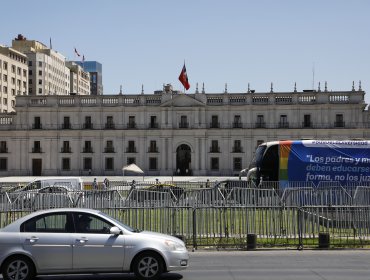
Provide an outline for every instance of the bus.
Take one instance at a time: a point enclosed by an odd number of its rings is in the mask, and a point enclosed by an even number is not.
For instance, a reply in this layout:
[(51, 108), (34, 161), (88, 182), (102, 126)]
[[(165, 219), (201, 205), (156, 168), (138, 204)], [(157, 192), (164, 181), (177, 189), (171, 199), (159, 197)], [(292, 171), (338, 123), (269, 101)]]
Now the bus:
[(363, 182), (370, 183), (370, 141), (366, 140), (285, 140), (283, 141), (275, 141), (263, 143), (257, 147), (254, 157), (248, 169), (247, 180), (252, 181), (257, 185), (262, 181), (280, 181), (280, 187), (287, 186), (289, 182), (298, 181), (312, 182), (316, 185), (320, 182), (340, 182), (343, 186), (349, 182), (359, 183)]

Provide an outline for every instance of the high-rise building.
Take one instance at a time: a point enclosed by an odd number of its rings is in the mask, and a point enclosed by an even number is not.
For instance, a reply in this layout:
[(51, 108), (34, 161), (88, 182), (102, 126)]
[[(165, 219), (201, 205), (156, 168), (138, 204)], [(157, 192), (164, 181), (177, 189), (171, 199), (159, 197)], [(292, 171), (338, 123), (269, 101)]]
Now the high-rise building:
[(28, 77), (29, 75), (28, 91), (29, 95), (68, 95), (70, 92), (70, 71), (68, 67), (66, 67), (66, 59), (63, 55), (41, 43), (34, 40), (28, 40), (20, 34), (12, 42), (12, 48), (27, 55), (29, 68)]
[(101, 95), (103, 94), (102, 73), (102, 64), (96, 61), (86, 61), (82, 62), (80, 61), (76, 61), (76, 63), (82, 66), (84, 70), (90, 73), (90, 87), (91, 95)]
[(85, 71), (81, 66), (72, 61), (68, 61), (67, 60), (66, 65), (70, 70), (70, 92), (71, 94), (80, 95), (90, 95), (90, 76), (89, 72)]
[(27, 56), (20, 52), (14, 49), (0, 45), (0, 112), (6, 113), (14, 111), (15, 101), (16, 95), (27, 95), (28, 91), (28, 75)]

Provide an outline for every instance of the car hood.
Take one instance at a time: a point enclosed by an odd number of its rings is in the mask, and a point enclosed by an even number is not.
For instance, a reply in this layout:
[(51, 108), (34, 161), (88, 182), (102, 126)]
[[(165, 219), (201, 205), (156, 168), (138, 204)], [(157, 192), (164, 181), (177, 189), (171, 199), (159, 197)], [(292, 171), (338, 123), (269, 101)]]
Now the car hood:
[(165, 240), (170, 240), (179, 243), (185, 243), (182, 240), (176, 237), (169, 235), (156, 232), (146, 231), (141, 231), (143, 232), (139, 232), (140, 236), (145, 236), (149, 237), (154, 238)]

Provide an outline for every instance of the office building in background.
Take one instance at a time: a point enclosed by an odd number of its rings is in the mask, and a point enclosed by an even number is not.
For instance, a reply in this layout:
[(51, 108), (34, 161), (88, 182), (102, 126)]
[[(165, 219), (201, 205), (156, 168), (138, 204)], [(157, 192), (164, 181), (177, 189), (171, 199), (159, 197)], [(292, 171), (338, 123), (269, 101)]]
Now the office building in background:
[(96, 61), (86, 61), (82, 62), (80, 61), (76, 61), (76, 63), (82, 66), (85, 71), (90, 73), (90, 87), (91, 95), (101, 95), (103, 94), (102, 73), (102, 64)]

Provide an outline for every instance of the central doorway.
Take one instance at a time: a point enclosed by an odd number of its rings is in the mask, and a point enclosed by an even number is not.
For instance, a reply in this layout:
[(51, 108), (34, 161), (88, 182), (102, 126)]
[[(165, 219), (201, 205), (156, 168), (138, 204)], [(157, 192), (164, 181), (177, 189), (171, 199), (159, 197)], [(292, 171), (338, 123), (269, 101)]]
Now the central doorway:
[(42, 159), (32, 159), (32, 175), (35, 176), (41, 176), (42, 172)]
[(185, 144), (182, 144), (177, 148), (176, 153), (176, 175), (183, 176), (191, 175), (190, 165), (191, 161), (191, 150), (189, 146)]

